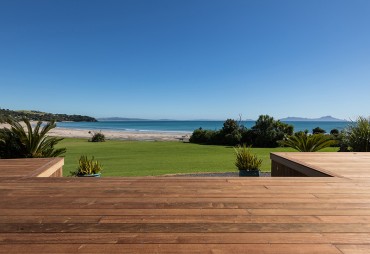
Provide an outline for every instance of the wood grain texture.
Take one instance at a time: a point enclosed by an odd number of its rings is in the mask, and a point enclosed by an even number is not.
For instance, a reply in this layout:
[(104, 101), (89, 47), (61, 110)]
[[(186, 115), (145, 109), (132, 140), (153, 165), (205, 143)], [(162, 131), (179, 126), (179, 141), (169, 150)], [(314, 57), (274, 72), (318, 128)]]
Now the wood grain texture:
[[(15, 161), (11, 167), (0, 159), (0, 171), (4, 174), (0, 178), (0, 253), (285, 253), (370, 253), (370, 178), (364, 169), (369, 166), (365, 155), (358, 156), (350, 159), (352, 167), (347, 169), (342, 165), (347, 165), (343, 155), (339, 155), (337, 171), (335, 168), (335, 158), (328, 161), (324, 154), (318, 153), (318, 159), (312, 154), (310, 158), (297, 153), (297, 159), (305, 164), (323, 168), (327, 172), (335, 171), (336, 177), (286, 177), (248, 179), (234, 178), (187, 178), (165, 177), (103, 178), (97, 179), (85, 178), (42, 178), (25, 176), (24, 168), (31, 165), (42, 168), (49, 160), (30, 162)], [(353, 178), (356, 162), (357, 157), (361, 159), (359, 174)], [(13, 168), (14, 172), (6, 175)], [(18, 166), (24, 170), (17, 170)]]
[(58, 177), (62, 177), (62, 168), (64, 164), (64, 158), (33, 158), (31, 159), (0, 159), (0, 177), (51, 177), (49, 176)]

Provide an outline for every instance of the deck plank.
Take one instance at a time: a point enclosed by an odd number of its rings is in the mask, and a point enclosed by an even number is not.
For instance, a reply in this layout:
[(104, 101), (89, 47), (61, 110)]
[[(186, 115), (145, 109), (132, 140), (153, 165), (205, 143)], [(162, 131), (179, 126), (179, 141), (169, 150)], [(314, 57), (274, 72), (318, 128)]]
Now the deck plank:
[(1, 246), (0, 253), (7, 253), (15, 251), (18, 253), (98, 253), (174, 253), (174, 249), (176, 253), (244, 253), (283, 254), (290, 253), (305, 254), (313, 254), (317, 253), (334, 254), (343, 254), (336, 247), (330, 244), (246, 244), (176, 244), (176, 247), (172, 244), (82, 244), (15, 244), (9, 245), (5, 244)]
[(199, 244), (203, 243), (208, 244), (237, 244), (244, 243), (249, 244), (266, 243), (264, 244), (272, 243), (277, 244), (281, 243), (286, 244), (366, 244), (370, 242), (370, 233), (280, 233), (260, 233), (262, 232), (244, 233), (239, 232), (235, 233), (178, 233), (174, 232), (170, 234), (166, 233), (146, 233), (136, 232), (135, 234), (118, 232), (120, 233), (55, 233), (51, 234), (43, 233), (34, 233), (0, 233), (0, 244), (23, 243), (31, 243), (35, 244), (50, 243), (48, 244), (57, 243), (86, 243), (95, 244), (99, 243), (104, 244), (110, 243), (133, 244), (153, 243), (160, 244)]
[[(0, 159), (0, 170), (3, 174), (0, 178), (0, 253), (175, 253), (349, 253), (370, 253), (370, 174), (360, 170), (358, 174), (347, 167), (345, 156), (340, 154), (336, 163), (334, 157), (328, 161), (325, 154), (319, 153), (311, 158), (304, 154), (296, 153), (296, 159), (310, 165), (315, 168), (335, 171), (336, 177), (317, 177), (313, 178), (295, 177), (261, 178), (257, 179), (225, 178), (138, 177), (130, 178), (46, 178), (26, 177), (19, 168), (41, 168), (47, 160), (32, 163), (17, 160), (10, 166)], [(364, 169), (370, 163), (366, 155), (362, 154), (349, 159), (350, 163)], [(13, 170), (9, 177), (5, 175)]]

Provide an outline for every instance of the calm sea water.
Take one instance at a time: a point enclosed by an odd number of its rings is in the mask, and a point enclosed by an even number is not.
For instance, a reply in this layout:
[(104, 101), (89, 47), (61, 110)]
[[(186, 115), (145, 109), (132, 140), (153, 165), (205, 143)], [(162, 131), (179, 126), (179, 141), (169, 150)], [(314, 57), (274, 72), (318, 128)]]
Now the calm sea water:
[[(63, 122), (57, 123), (57, 127), (78, 129), (95, 130), (108, 130), (131, 131), (146, 132), (151, 131), (162, 132), (191, 132), (200, 127), (204, 129), (217, 130), (223, 127), (223, 121), (101, 121), (99, 122)], [(302, 131), (307, 129), (311, 132), (314, 127), (320, 127), (328, 132), (335, 128), (342, 131), (349, 123), (347, 122), (317, 122), (313, 121), (301, 122), (296, 121), (294, 122), (285, 122), (294, 126), (294, 131)], [(241, 123), (250, 128), (256, 123), (253, 121), (247, 121)]]

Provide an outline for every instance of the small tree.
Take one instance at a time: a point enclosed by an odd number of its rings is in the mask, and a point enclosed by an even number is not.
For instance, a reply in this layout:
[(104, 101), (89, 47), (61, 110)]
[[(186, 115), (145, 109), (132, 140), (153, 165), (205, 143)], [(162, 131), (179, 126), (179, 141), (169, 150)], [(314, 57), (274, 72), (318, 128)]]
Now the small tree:
[(336, 129), (332, 129), (330, 132), (330, 135), (337, 136), (339, 135), (339, 130), (335, 128)]
[(327, 132), (325, 130), (319, 127), (317, 127), (312, 130), (312, 134), (324, 134)]
[(285, 135), (293, 135), (293, 126), (282, 122), (278, 120), (274, 120), (274, 118), (267, 115), (261, 115), (256, 122), (252, 129), (254, 133), (254, 139), (252, 143), (256, 147), (278, 147), (278, 141), (283, 139)]
[(223, 124), (223, 129), (222, 127), (221, 132), (225, 135), (234, 133), (235, 131), (239, 131), (239, 125), (237, 121), (232, 119), (227, 119)]

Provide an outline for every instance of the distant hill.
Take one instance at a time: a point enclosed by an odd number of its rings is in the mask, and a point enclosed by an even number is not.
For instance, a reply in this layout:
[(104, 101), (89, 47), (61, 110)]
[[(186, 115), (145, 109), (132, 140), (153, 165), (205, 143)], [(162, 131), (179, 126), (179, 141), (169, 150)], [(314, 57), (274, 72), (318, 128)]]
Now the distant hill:
[[(108, 117), (104, 118), (99, 118), (96, 120), (101, 121), (225, 121), (223, 120), (217, 120), (203, 119), (187, 120), (183, 120), (165, 119), (149, 119), (133, 118), (115, 117)], [(251, 119), (245, 119), (247, 120), (242, 120), (242, 122), (247, 121), (256, 121)]]
[(33, 110), (17, 110), (1, 109), (0, 107), (0, 123), (6, 117), (10, 116), (16, 119), (21, 119), (22, 117), (26, 117), (31, 120), (36, 121), (49, 121), (54, 120), (58, 122), (64, 121), (81, 122), (96, 122), (98, 121), (94, 118), (89, 116), (77, 115), (57, 114), (49, 113)]
[(149, 119), (133, 118), (116, 117), (107, 117), (105, 118), (98, 118), (99, 121), (150, 121)]
[(104, 118), (98, 118), (99, 121), (177, 121), (179, 120), (167, 119), (148, 119), (136, 118), (132, 118), (116, 117), (108, 117)]
[(347, 120), (335, 118), (331, 116), (322, 116), (324, 117), (316, 118), (312, 118), (294, 117), (289, 117), (280, 119), (280, 121), (313, 121), (332, 122), (346, 122)]

